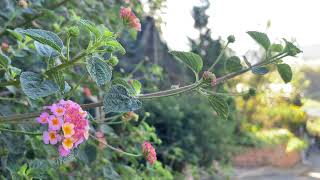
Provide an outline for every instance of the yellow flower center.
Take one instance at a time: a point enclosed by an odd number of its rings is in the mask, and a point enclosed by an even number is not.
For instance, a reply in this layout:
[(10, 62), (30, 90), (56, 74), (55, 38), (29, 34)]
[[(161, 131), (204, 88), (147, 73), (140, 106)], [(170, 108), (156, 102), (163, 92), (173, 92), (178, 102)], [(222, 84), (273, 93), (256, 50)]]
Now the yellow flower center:
[(72, 138), (67, 138), (63, 140), (63, 144), (64, 148), (69, 149), (71, 149), (73, 146), (73, 142)]
[(74, 126), (75, 125), (68, 123), (67, 123), (63, 125), (62, 130), (63, 128), (63, 132), (65, 136), (65, 137), (69, 137), (73, 135), (74, 133), (74, 128), (73, 130)]

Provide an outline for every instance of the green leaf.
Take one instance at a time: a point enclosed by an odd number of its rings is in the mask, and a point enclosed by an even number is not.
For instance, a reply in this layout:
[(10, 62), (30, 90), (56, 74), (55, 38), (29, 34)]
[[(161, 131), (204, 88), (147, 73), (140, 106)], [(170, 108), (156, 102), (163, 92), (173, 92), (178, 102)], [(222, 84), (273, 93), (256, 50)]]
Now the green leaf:
[(235, 56), (233, 56), (229, 58), (226, 61), (226, 68), (228, 72), (233, 72), (238, 71), (242, 69), (241, 61), (239, 57)]
[(39, 29), (27, 29), (25, 30), (20, 30), (19, 32), (30, 37), (36, 41), (37, 41), (43, 44), (47, 45), (51, 47), (59, 52), (61, 52), (63, 47), (63, 43), (61, 39), (54, 33), (52, 32)]
[(187, 65), (190, 69), (194, 71), (195, 74), (199, 73), (202, 70), (203, 64), (202, 58), (198, 55), (194, 53), (190, 52), (174, 51), (172, 51), (168, 53), (172, 54), (176, 59), (177, 59), (181, 61)]
[(104, 178), (112, 180), (120, 180), (124, 177), (122, 177), (113, 169), (111, 165), (107, 166), (104, 166), (102, 171), (104, 176)]
[(109, 47), (113, 48), (113, 52), (119, 51), (123, 56), (126, 52), (126, 50), (124, 48), (118, 41), (114, 40), (110, 40), (106, 42), (105, 41), (105, 45)]
[(124, 87), (120, 85), (115, 85), (113, 86), (112, 86), (109, 92), (105, 95), (104, 100), (104, 108), (106, 113), (113, 112), (127, 112), (134, 111), (141, 108), (142, 104), (139, 100), (129, 95), (127, 89)]
[(14, 30), (7, 29), (6, 31), (7, 31), (15, 38), (19, 41), (22, 41), (23, 38), (21, 34)]
[(96, 36), (94, 37), (99, 38), (101, 35), (99, 30), (94, 23), (88, 20), (82, 19), (81, 18), (79, 22), (82, 27), (84, 27), (87, 31), (91, 32)]
[(269, 71), (266, 67), (255, 67), (257, 68), (253, 68), (252, 71), (254, 74), (263, 75), (267, 74)]
[(98, 57), (94, 56), (87, 58), (87, 69), (90, 75), (96, 82), (99, 86), (103, 85), (111, 80), (112, 74), (112, 68), (105, 62)]
[(70, 85), (65, 81), (64, 84), (65, 84), (64, 87), (65, 87), (63, 91), (64, 93), (68, 93), (71, 89)]
[(2, 65), (5, 69), (6, 68), (11, 64), (11, 59), (7, 56), (4, 54), (0, 52), (0, 68)]
[(247, 33), (250, 35), (252, 39), (253, 39), (259, 44), (267, 51), (269, 49), (270, 45), (271, 44), (269, 39), (267, 35), (265, 33), (254, 31), (248, 31)]
[(11, 77), (14, 78), (21, 73), (21, 69), (11, 66), (9, 66), (9, 69)]
[(277, 65), (277, 69), (281, 77), (285, 83), (287, 83), (291, 81), (292, 79), (292, 72), (291, 67), (287, 64), (277, 64), (276, 67)]
[(89, 163), (91, 163), (96, 160), (97, 156), (97, 149), (94, 145), (88, 144), (86, 144), (84, 148), (84, 151), (86, 155), (88, 162)]
[(302, 52), (300, 49), (291, 42), (290, 42), (285, 39), (284, 40), (286, 44), (285, 49), (284, 47), (284, 52), (286, 52), (289, 54), (287, 55), (294, 56)]
[(38, 42), (39, 41), (35, 41), (34, 43), (36, 51), (37, 51), (40, 56), (47, 57), (55, 57), (59, 55), (56, 50), (55, 50), (49, 46)]
[(211, 97), (210, 95), (208, 99), (211, 106), (216, 112), (218, 115), (219, 116), (223, 118), (223, 119), (227, 119), (229, 112), (229, 108), (227, 103), (223, 97), (219, 96), (212, 95)]
[(136, 93), (136, 95), (140, 94), (142, 86), (142, 84), (137, 80), (132, 80), (132, 83), (131, 83)]
[(270, 51), (277, 52), (282, 52), (283, 50), (283, 46), (280, 44), (272, 44), (270, 48), (272, 50)]
[(37, 99), (39, 98), (48, 96), (57, 92), (59, 89), (58, 85), (53, 82), (49, 80), (43, 80), (42, 76), (38, 74), (31, 72), (22, 72), (20, 76), (20, 80), (22, 89), (25, 94), (32, 99)]
[(136, 95), (136, 92), (134, 88), (130, 83), (129, 85), (129, 82), (123, 79), (117, 78), (113, 80), (112, 83), (114, 85), (121, 85), (126, 88), (126, 91), (127, 89), (129, 95), (133, 96)]

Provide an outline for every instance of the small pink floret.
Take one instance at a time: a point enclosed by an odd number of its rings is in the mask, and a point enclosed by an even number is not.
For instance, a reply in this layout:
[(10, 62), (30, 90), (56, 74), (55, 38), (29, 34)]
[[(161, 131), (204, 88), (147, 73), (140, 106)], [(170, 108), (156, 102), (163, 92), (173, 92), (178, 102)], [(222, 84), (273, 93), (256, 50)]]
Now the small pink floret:
[(49, 117), (49, 129), (52, 130), (60, 130), (61, 127), (63, 123), (63, 121), (61, 117), (57, 117), (53, 115), (52, 115), (50, 116)]
[(42, 112), (40, 116), (37, 118), (37, 122), (41, 123), (39, 124), (44, 124), (48, 123), (49, 114), (46, 112)]
[(60, 156), (65, 157), (69, 155), (71, 151), (69, 150), (64, 149), (63, 146), (60, 145), (58, 148), (58, 149)]
[(120, 15), (124, 22), (130, 26), (132, 28), (138, 31), (141, 31), (141, 25), (140, 20), (139, 20), (131, 9), (131, 8), (127, 7), (129, 8), (121, 8), (120, 11)]

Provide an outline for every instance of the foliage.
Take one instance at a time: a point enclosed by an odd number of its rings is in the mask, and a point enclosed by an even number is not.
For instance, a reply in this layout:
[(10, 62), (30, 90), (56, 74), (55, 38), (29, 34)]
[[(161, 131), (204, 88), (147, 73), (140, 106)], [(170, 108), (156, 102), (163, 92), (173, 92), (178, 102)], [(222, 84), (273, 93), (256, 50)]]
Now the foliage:
[[(264, 75), (270, 71), (265, 69), (278, 67), (280, 75), (286, 83), (292, 79), (291, 69), (280, 60), (287, 56), (294, 56), (301, 51), (292, 43), (284, 39), (285, 49), (274, 48), (265, 33), (250, 31), (249, 35), (267, 51), (264, 59), (252, 65), (244, 59), (246, 66), (242, 66), (242, 59), (235, 56), (229, 57), (232, 52), (227, 46), (236, 40), (230, 35), (227, 42), (211, 40), (208, 28), (200, 37), (200, 42), (192, 42), (193, 52), (171, 51), (171, 54), (192, 70), (196, 76), (195, 81), (185, 86), (159, 91), (160, 84), (149, 85), (153, 79), (144, 79), (140, 82), (126, 69), (116, 66), (126, 52), (126, 42), (129, 38), (136, 39), (138, 33), (134, 30), (140, 30), (140, 21), (137, 17), (142, 15), (142, 4), (138, 1), (105, 1), (91, 0), (89, 4), (86, 0), (75, 1), (68, 0), (47, 2), (40, 0), (29, 1), (21, 0), (17, 3), (9, 1), (0, 2), (1, 7), (5, 7), (0, 20), (4, 25), (0, 32), (1, 40), (7, 44), (2, 47), (0, 58), (0, 92), (5, 94), (1, 101), (0, 115), (1, 178), (18, 179), (58, 179), (66, 177), (80, 179), (173, 179), (173, 171), (180, 171), (188, 164), (203, 166), (209, 166), (213, 160), (226, 161), (233, 153), (238, 125), (234, 101), (228, 93), (233, 91), (225, 81), (249, 71)], [(89, 109), (90, 129), (90, 139), (66, 157), (60, 157), (52, 147), (44, 145), (40, 136), (44, 129), (33, 124), (38, 111), (61, 99), (70, 99), (82, 105), (84, 109)], [(140, 144), (145, 141), (151, 141), (157, 148), (160, 160), (152, 166), (142, 158)], [(196, 26), (201, 30), (207, 23), (208, 18), (203, 12), (207, 7), (195, 9), (194, 15), (201, 14), (204, 18), (202, 22), (197, 21)], [(121, 6), (130, 6), (133, 10), (125, 19), (119, 14)], [(157, 75), (161, 75), (162, 68), (154, 65), (146, 71)], [(214, 74), (207, 79), (201, 77), (203, 70)], [(161, 5), (162, 0), (151, 4), (155, 8)], [(188, 92), (188, 96), (172, 96)], [(132, 111), (137, 111), (142, 118), (138, 118)], [(216, 45), (217, 49), (211, 52), (211, 45)], [(136, 118), (127, 118), (128, 114), (134, 114)], [(164, 98), (152, 102), (147, 99)], [(150, 73), (144, 73), (143, 77), (149, 77)], [(158, 91), (148, 93), (152, 89)], [(211, 41), (206, 44), (203, 40)], [(214, 114), (209, 107), (213, 108)]]
[(274, 146), (282, 144), (286, 144), (286, 151), (289, 152), (294, 151), (298, 151), (304, 149), (308, 146), (308, 142), (295, 136), (295, 135), (286, 129), (281, 129), (261, 130), (259, 130), (261, 129), (249, 132), (248, 131), (246, 135), (250, 140), (247, 139), (247, 142), (251, 141), (252, 145), (256, 146), (257, 147), (263, 147)]
[(160, 159), (176, 168), (180, 169), (184, 167), (185, 163), (198, 164), (203, 166), (211, 164), (212, 159), (224, 161), (228, 160), (233, 151), (232, 147), (235, 143), (235, 133), (236, 121), (231, 119), (226, 120), (215, 115), (211, 111), (208, 107), (208, 103), (198, 96), (194, 95), (192, 96), (182, 96), (178, 99), (171, 97), (160, 99), (157, 103), (149, 102), (145, 105), (145, 110), (151, 113), (150, 119), (147, 121), (155, 126), (158, 134), (163, 143), (158, 148), (158, 153), (160, 153)]

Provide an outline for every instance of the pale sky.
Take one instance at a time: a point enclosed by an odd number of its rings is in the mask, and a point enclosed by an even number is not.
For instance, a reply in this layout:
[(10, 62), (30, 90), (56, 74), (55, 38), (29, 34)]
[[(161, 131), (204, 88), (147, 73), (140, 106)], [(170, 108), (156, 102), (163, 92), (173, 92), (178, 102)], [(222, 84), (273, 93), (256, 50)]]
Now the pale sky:
[[(301, 47), (305, 47), (320, 44), (320, 0), (210, 0), (211, 5), (207, 12), (210, 17), (208, 26), (212, 29), (212, 37), (217, 38), (220, 36), (224, 39), (231, 34), (235, 35), (237, 42), (230, 47), (236, 51), (238, 55), (242, 55), (249, 49), (257, 49), (258, 47), (245, 32), (252, 30), (266, 32), (272, 41), (276, 41), (284, 37), (290, 40), (295, 39)], [(162, 26), (163, 38), (168, 44), (171, 49), (178, 50), (189, 50), (189, 46), (187, 36), (194, 38), (198, 35), (197, 31), (192, 27), (194, 22), (191, 14), (192, 6), (200, 4), (200, 0), (167, 0), (166, 7), (162, 16), (165, 23)], [(271, 27), (266, 31), (266, 26), (269, 19), (271, 22)]]

